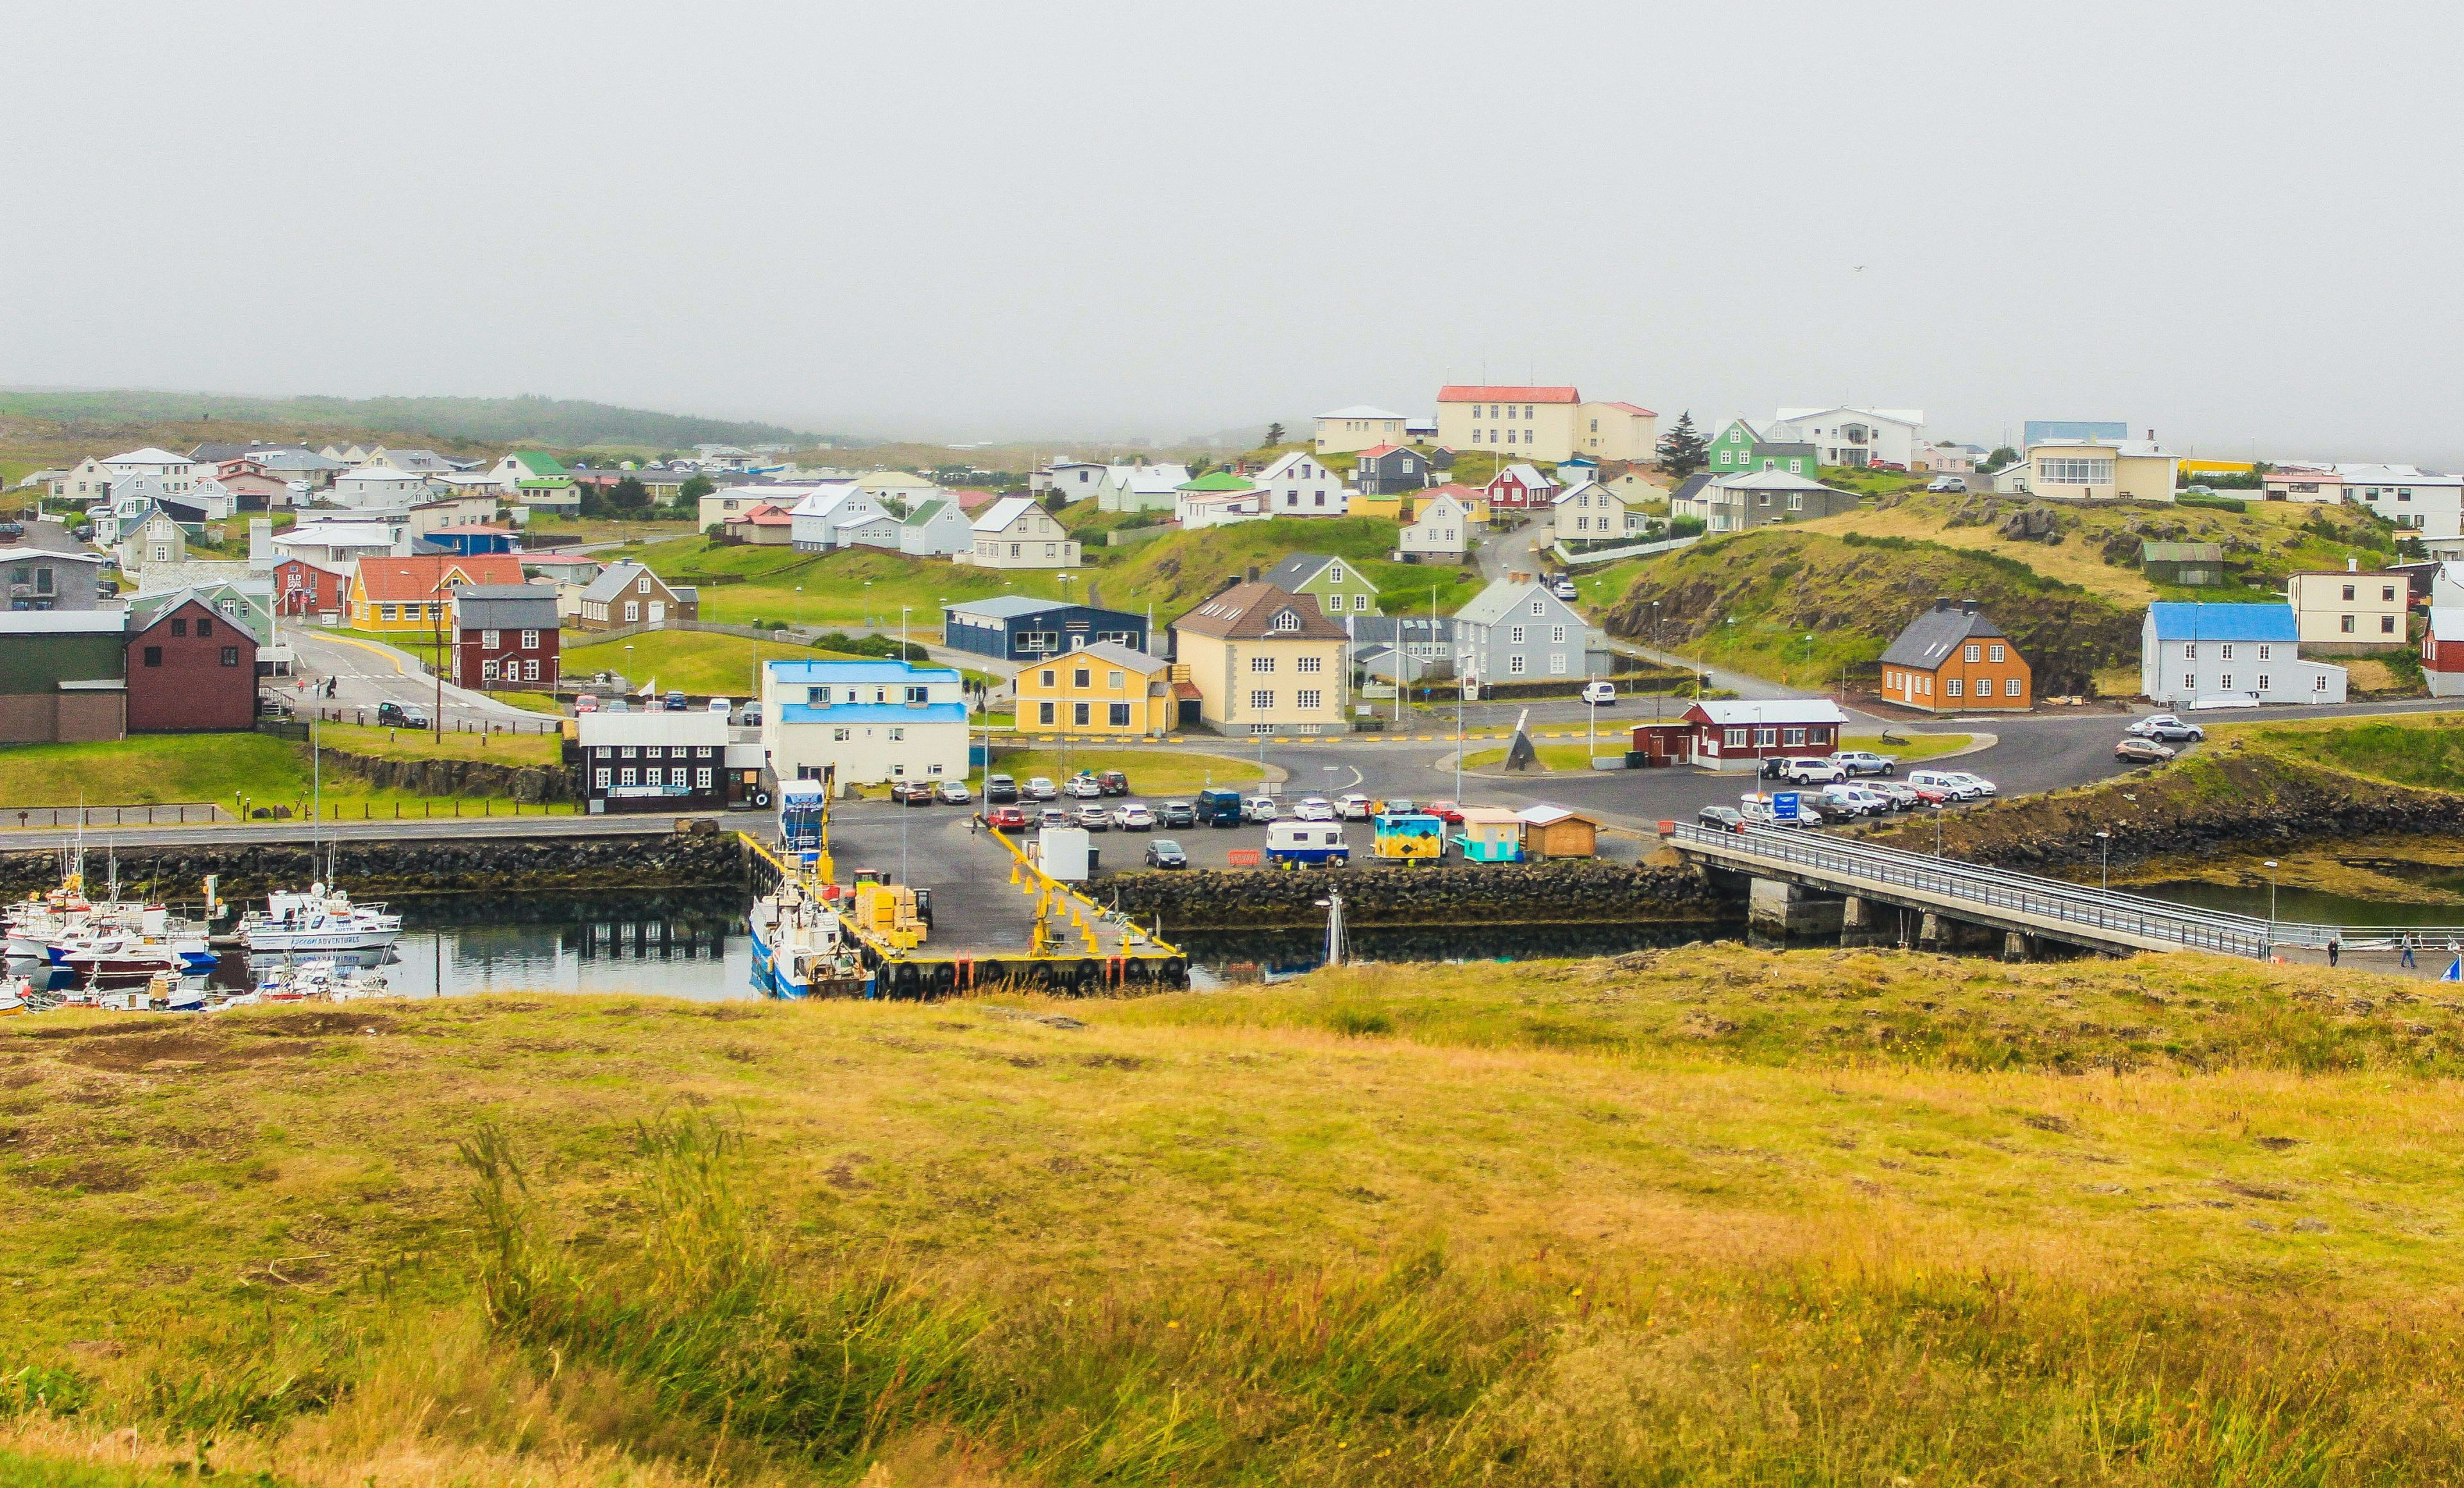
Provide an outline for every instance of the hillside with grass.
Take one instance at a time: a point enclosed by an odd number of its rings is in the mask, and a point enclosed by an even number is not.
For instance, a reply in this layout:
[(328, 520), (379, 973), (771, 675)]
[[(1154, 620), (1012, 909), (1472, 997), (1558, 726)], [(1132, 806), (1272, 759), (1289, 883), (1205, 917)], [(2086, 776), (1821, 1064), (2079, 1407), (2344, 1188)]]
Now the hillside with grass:
[(282, 437), (322, 442), (357, 431), (500, 447), (518, 443), (570, 450), (606, 444), (689, 451), (694, 444), (812, 443), (814, 435), (777, 425), (677, 415), (581, 401), (531, 396), (504, 398), (433, 397), (354, 399), (317, 396), (259, 397), (144, 390), (0, 391), (0, 421), (29, 420), (89, 428), (141, 426), (194, 427), (178, 449), (205, 440), (235, 437), (211, 427), (224, 424), (289, 430)]
[(0, 1164), (11, 1236), (0, 1296), (0, 1452), (62, 1469), (302, 1484), (749, 1485), (1923, 1483), (2441, 1483), (2464, 1461), (2464, 1348), (2450, 1090), (2464, 1069), (2457, 1010), (2388, 978), (2187, 956), (2026, 967), (1874, 952), (1769, 953), (1719, 945), (1591, 962), (1354, 969), (1275, 985), (1127, 1001), (731, 1004), (560, 996), (236, 1010), (199, 1018), (56, 1015), (0, 1022)]
[[(309, 744), (255, 733), (176, 735), (140, 734), (120, 740), (74, 744), (24, 744), (0, 747), (0, 807), (214, 803), (236, 812), (242, 804), (302, 813), (319, 796), (330, 813), (347, 810), (353, 817), (445, 798), (373, 786), (345, 773), (329, 754), (319, 772)], [(556, 765), (560, 755), (554, 735), (421, 732), (330, 724), (319, 727), (322, 749), (389, 759), (443, 758), (487, 761), (509, 767)]]

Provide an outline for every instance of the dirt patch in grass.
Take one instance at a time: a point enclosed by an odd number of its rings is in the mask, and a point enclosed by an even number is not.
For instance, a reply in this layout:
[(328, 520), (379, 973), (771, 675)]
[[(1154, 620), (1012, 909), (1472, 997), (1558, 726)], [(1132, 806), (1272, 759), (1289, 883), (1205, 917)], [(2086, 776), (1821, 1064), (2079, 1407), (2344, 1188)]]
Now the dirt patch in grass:
[(111, 1073), (137, 1073), (160, 1065), (177, 1065), (182, 1069), (207, 1073), (242, 1067), (268, 1060), (295, 1057), (313, 1051), (315, 1043), (289, 1046), (234, 1044), (196, 1031), (116, 1039), (78, 1045), (60, 1056), (65, 1063)]
[(21, 1169), (11, 1176), (30, 1186), (54, 1191), (79, 1191), (101, 1193), (130, 1193), (143, 1186), (143, 1176), (129, 1167), (101, 1161), (87, 1161), (62, 1170)]
[(242, 1031), (270, 1037), (311, 1038), (348, 1034), (378, 1034), (395, 1031), (400, 1020), (381, 1014), (310, 1010), (245, 1019), (234, 1025)]

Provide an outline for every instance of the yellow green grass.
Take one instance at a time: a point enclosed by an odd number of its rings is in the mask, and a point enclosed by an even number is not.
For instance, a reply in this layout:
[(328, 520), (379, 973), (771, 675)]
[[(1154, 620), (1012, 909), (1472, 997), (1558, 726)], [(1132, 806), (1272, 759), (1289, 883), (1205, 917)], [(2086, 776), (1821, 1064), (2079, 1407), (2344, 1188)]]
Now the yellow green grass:
[[(567, 646), (562, 653), (562, 670), (570, 677), (589, 677), (602, 669), (626, 675), (636, 689), (654, 679), (662, 692), (674, 689), (696, 695), (716, 695), (741, 699), (759, 695), (755, 672), (759, 660), (843, 660), (842, 653), (715, 632), (663, 630), (639, 633), (620, 642)], [(937, 637), (937, 624), (928, 638)]]
[(487, 695), (499, 702), (536, 713), (561, 715), (565, 712), (565, 708), (557, 695), (553, 693), (523, 689), (490, 690)]
[(2015, 968), (1926, 955), (1701, 948), (1598, 962), (1366, 968), (1266, 987), (1125, 1001), (744, 1004), (552, 996), (247, 1009), (189, 1020), (58, 1014), (0, 1023), (11, 1244), (0, 1295), (0, 1450), (62, 1463), (314, 1483), (936, 1484), (2453, 1484), (2464, 1457), (2464, 1324), (2456, 1313), (2458, 1015), (2395, 979), (2188, 956)]
[(318, 726), (317, 742), (323, 748), (385, 758), (450, 758), (482, 760), (507, 765), (550, 765), (560, 762), (562, 740), (560, 733), (455, 732), (450, 727), (441, 735), (430, 731), (324, 723)]
[(1910, 732), (1894, 732), (1887, 743), (1881, 733), (1842, 734), (1839, 748), (1848, 751), (1862, 751), (1894, 756), (1903, 765), (1936, 757), (1966, 748), (1973, 741), (1973, 735), (1967, 733), (1933, 733)]
[(1064, 749), (1049, 747), (1027, 749), (996, 748), (991, 772), (1010, 775), (1022, 782), (1040, 775), (1059, 782), (1081, 771), (1119, 770), (1128, 776), (1133, 797), (1155, 797), (1192, 794), (1210, 785), (1243, 786), (1264, 778), (1258, 760), (1178, 750), (1143, 750), (1093, 744)]
[[(122, 740), (77, 744), (35, 744), (0, 747), (0, 806), (142, 805), (171, 802), (217, 802), (236, 812), (243, 798), (252, 807), (290, 806), (303, 809), (316, 794), (309, 745), (256, 733), (131, 736)], [(319, 738), (329, 748), (401, 757), (471, 757), (519, 765), (546, 762), (555, 758), (556, 737), (494, 735), (484, 747), (476, 734), (448, 733), (440, 750), (429, 733), (402, 731), (389, 742), (384, 729), (320, 724)], [(329, 765), (321, 777), (321, 798), (329, 814), (380, 815), (399, 803), (416, 806), (430, 798), (400, 790), (377, 790)]]

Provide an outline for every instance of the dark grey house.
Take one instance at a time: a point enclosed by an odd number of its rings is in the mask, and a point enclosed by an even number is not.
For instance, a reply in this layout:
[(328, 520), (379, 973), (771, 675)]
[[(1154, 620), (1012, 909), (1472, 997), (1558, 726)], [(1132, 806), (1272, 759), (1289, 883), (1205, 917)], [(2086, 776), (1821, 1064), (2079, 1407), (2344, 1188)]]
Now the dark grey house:
[(57, 523), (29, 523), (22, 537), (0, 542), (0, 584), (5, 584), (6, 608), (14, 611), (88, 611), (98, 608), (99, 573), (108, 559), (106, 555), (83, 549)]
[(1392, 495), (1423, 489), (1432, 482), (1433, 459), (1427, 452), (1406, 446), (1382, 445), (1360, 452), (1355, 463), (1354, 485), (1362, 495)]
[(1023, 596), (1003, 596), (944, 604), (944, 646), (1002, 660), (1027, 660), (1077, 649), (1107, 641), (1146, 652), (1149, 632), (1144, 615)]

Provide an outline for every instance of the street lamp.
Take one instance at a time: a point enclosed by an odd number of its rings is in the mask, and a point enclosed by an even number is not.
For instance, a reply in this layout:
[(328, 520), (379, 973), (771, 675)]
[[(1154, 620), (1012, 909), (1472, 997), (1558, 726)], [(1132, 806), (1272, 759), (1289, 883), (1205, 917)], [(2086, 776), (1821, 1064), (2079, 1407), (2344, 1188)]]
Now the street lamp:
[(2111, 834), (2106, 831), (2099, 831), (2094, 835), (2100, 841), (2101, 862), (2100, 887), (2101, 891), (2109, 888), (2109, 852)]
[(2272, 859), (2262, 864), (2269, 876), (2268, 949), (2272, 952), (2274, 942), (2274, 925), (2277, 914), (2277, 871), (2279, 864)]
[[(1657, 665), (1665, 666), (1665, 658), (1661, 642), (1661, 602), (1651, 602), (1653, 644), (1653, 660)], [(1656, 689), (1654, 693), (1655, 703), (1655, 723), (1661, 721), (1664, 689)]]

